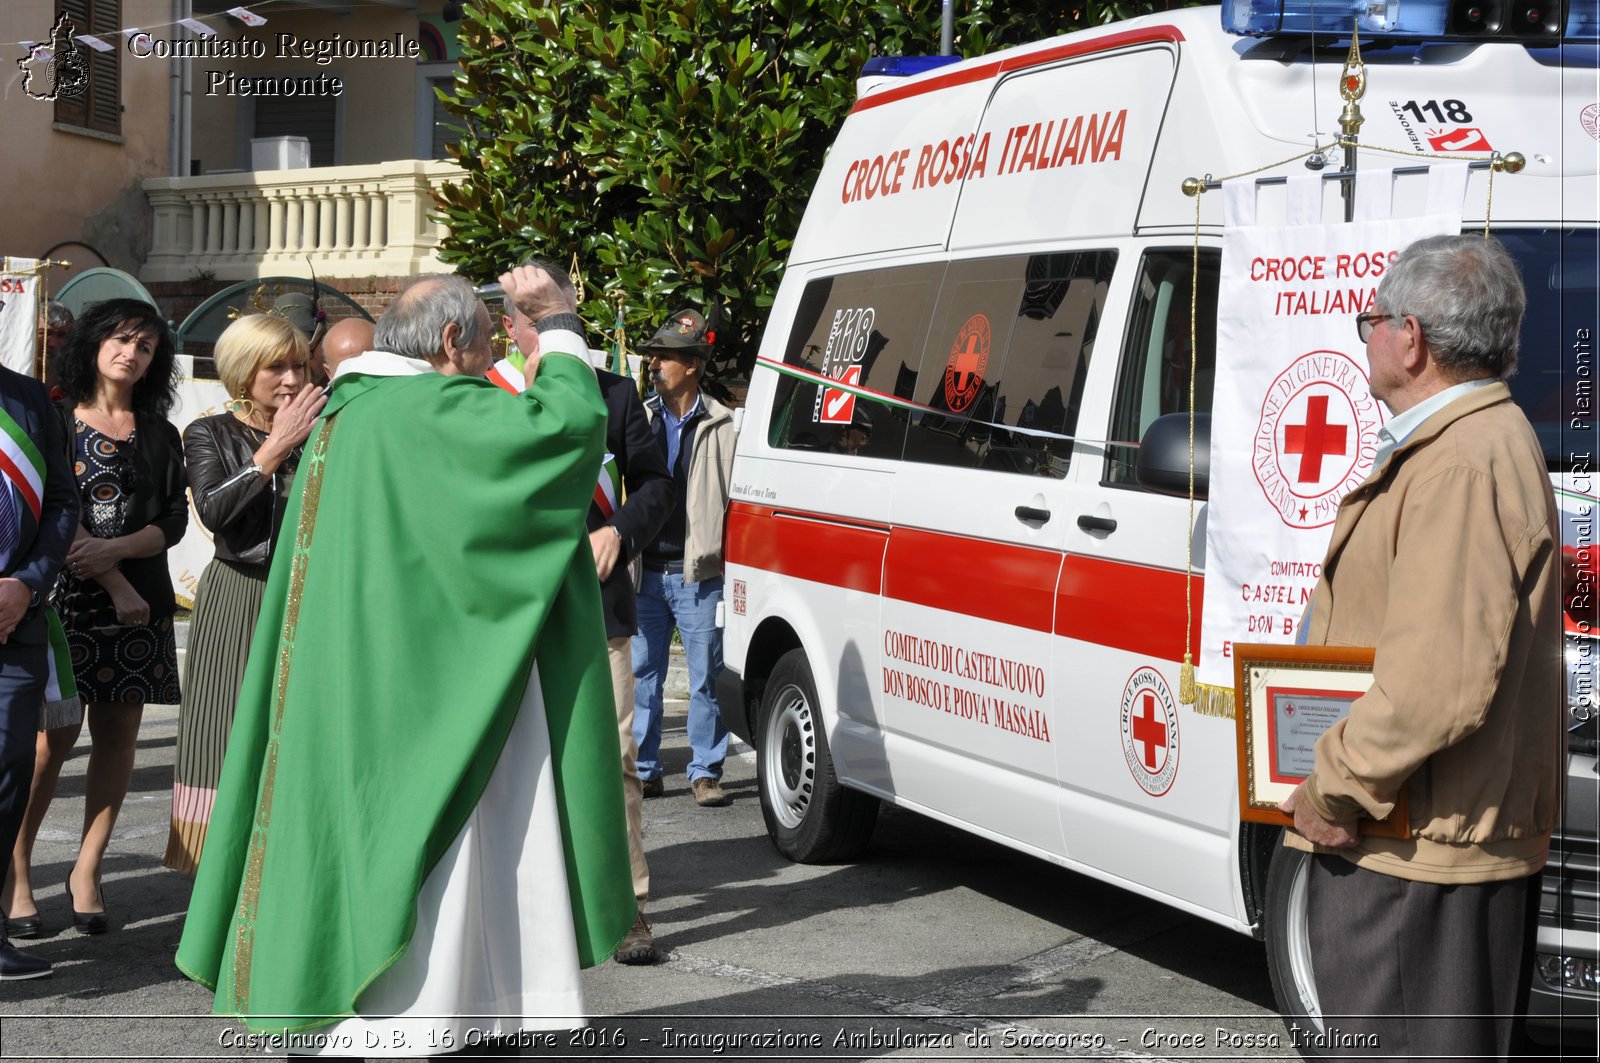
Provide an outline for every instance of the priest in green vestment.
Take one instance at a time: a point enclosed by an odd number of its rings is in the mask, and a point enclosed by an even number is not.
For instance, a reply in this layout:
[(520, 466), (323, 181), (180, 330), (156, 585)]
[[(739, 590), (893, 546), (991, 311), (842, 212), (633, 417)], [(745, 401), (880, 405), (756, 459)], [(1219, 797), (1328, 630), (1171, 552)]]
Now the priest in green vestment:
[(215, 1013), (241, 1017), (251, 1030), (287, 1034), (291, 1052), (419, 1056), (467, 1046), (477, 1037), (582, 1024), (577, 969), (609, 958), (635, 916), (604, 629), (584, 522), (602, 458), (606, 415), (570, 294), (535, 265), (502, 277), (508, 297), (540, 328), (543, 352), (522, 395), (509, 394), (481, 376), (491, 363), (489, 315), (473, 289), (458, 277), (427, 278), (411, 285), (381, 317), (372, 350), (342, 363), (293, 486), (244, 682), (177, 960), (186, 975), (216, 990)]

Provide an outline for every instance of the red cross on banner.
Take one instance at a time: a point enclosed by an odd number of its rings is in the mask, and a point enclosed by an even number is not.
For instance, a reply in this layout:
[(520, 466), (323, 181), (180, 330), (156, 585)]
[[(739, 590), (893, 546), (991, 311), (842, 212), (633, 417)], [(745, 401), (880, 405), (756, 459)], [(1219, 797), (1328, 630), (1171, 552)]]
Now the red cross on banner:
[(1302, 459), (1296, 480), (1300, 483), (1318, 483), (1322, 476), (1322, 465), (1324, 456), (1341, 456), (1348, 453), (1349, 425), (1332, 425), (1328, 421), (1329, 396), (1317, 395), (1307, 399), (1307, 422), (1300, 425), (1286, 425), (1284, 447), (1286, 453), (1300, 455)]

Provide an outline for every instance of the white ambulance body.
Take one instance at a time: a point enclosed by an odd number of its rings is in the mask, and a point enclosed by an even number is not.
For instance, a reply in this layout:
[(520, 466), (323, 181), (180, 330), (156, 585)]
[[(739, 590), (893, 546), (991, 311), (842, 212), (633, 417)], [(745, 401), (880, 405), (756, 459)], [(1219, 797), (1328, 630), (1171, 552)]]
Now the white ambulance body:
[[(792, 250), (743, 411), (727, 527), (723, 716), (757, 748), (764, 811), (779, 847), (797, 859), (841, 859), (864, 844), (880, 798), (1245, 932), (1258, 928), (1276, 829), (1240, 825), (1235, 723), (1176, 703), (1184, 645), (1198, 647), (1207, 506), (1140, 486), (1135, 447), (1159, 416), (1187, 411), (1195, 200), (1181, 191), (1185, 177), (1244, 173), (1294, 156), (1336, 135), (1342, 43), (1311, 61), (1304, 38), (1262, 40), (1225, 33), (1214, 8), (1170, 12), (1062, 37), (868, 87), (837, 135)], [(1592, 313), (1597, 195), (1596, 71), (1514, 43), (1378, 44), (1363, 37), (1368, 81), (1360, 141), (1404, 153), (1521, 151), (1527, 170), (1493, 177), (1492, 225), (1522, 259), (1535, 317), (1574, 293)], [(1209, 409), (1222, 205), (1217, 192), (1200, 197), (1198, 409)], [(1558, 397), (1562, 345), (1550, 333), (1523, 344), (1524, 405)], [(1395, 178), (1395, 214), (1420, 213), (1426, 177)], [(1489, 173), (1472, 172), (1464, 225), (1481, 229)], [(1362, 171), (1430, 161), (1363, 149)], [(1338, 182), (1325, 183), (1326, 219), (1342, 216)], [(1260, 221), (1270, 225), (1283, 203), (1265, 188)], [(874, 397), (827, 388), (829, 379), (857, 386)], [(1558, 414), (1540, 432), (1560, 433)]]

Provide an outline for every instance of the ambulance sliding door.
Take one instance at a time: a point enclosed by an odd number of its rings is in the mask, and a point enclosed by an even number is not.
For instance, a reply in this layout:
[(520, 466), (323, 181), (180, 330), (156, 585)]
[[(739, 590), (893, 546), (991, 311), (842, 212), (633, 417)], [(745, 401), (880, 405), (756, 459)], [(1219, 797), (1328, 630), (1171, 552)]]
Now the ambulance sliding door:
[[(1135, 449), (1114, 445), (1090, 456), (1079, 453), (1085, 482), (1075, 510), (1061, 514), (1066, 550), (1056, 605), (1056, 708), (1065, 739), (1055, 745), (1060, 763), (1062, 825), (1071, 858), (1181, 901), (1234, 918), (1232, 833), (1237, 814), (1234, 721), (1200, 714), (1177, 700), (1188, 615), (1184, 574), (1191, 538), (1189, 500), (1147, 492), (1134, 481)], [(1147, 249), (1125, 264), (1136, 271), (1115, 380), (1096, 387), (1094, 408), (1111, 411), (1103, 435), (1112, 441), (1137, 441), (1157, 416), (1189, 409), (1191, 248)], [(1196, 328), (1200, 343), (1193, 392), (1198, 409), (1209, 411), (1213, 376), (1218, 254), (1202, 250)], [(1195, 505), (1194, 566), (1203, 572), (1205, 503)], [(1193, 586), (1193, 630), (1198, 635), (1203, 587), (1198, 577)]]
[(884, 700), (894, 790), (904, 801), (1048, 855), (1064, 852), (1056, 816), (1056, 745), (1062, 739), (1052, 714), (1051, 627), (1063, 536), (1071, 442), (1088, 370), (1100, 304), (1116, 258), (1108, 251), (966, 259), (949, 265), (911, 396), (914, 402), (895, 486), (884, 576)]

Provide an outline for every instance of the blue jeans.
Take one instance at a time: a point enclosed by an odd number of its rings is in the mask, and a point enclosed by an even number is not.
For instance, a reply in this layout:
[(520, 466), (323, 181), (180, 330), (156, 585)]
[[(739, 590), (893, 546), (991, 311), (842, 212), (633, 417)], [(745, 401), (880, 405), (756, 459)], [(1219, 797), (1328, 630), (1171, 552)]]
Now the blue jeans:
[(722, 668), (722, 633), (715, 623), (717, 606), (722, 601), (723, 579), (719, 577), (685, 585), (681, 572), (662, 573), (645, 569), (637, 600), (638, 628), (632, 642), (635, 694), (634, 733), (638, 746), (637, 767), (640, 780), (651, 780), (662, 774), (659, 756), (663, 710), (663, 693), (668, 667), (672, 631), (675, 625), (681, 636), (691, 683), (687, 730), (692, 754), (687, 773), (691, 783), (698, 778), (720, 779), (729, 735), (721, 719), (714, 688)]

